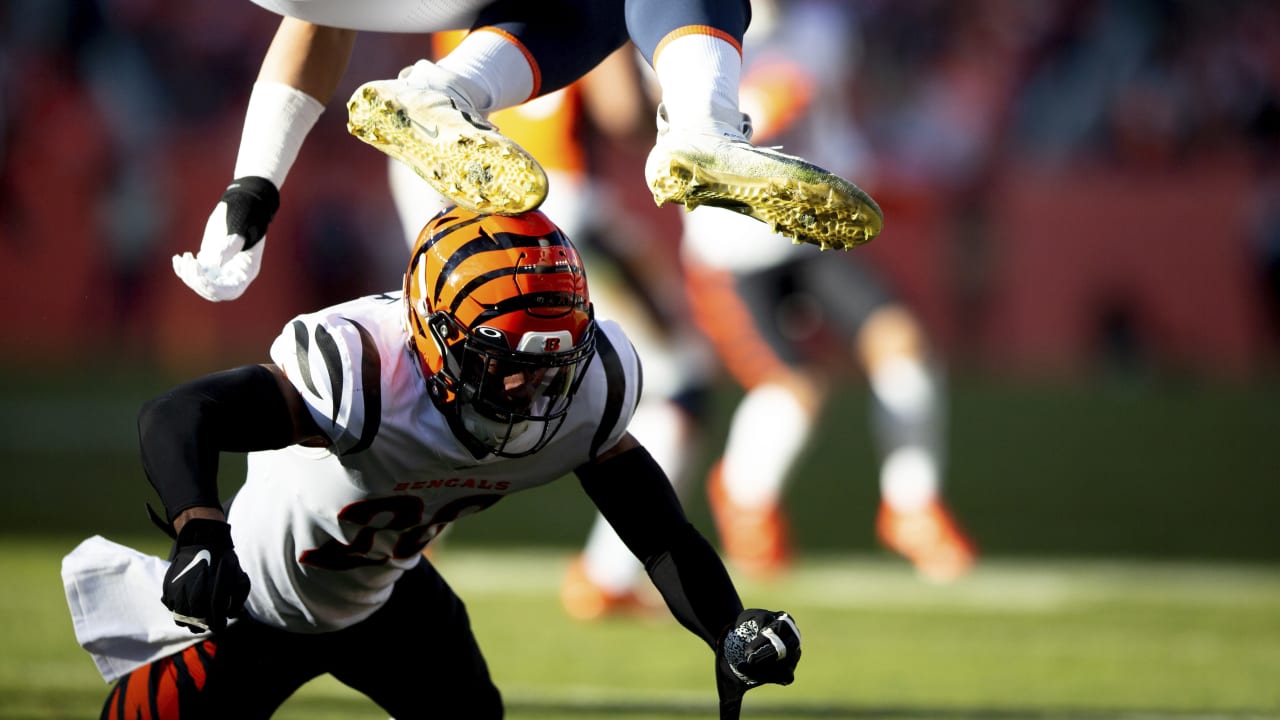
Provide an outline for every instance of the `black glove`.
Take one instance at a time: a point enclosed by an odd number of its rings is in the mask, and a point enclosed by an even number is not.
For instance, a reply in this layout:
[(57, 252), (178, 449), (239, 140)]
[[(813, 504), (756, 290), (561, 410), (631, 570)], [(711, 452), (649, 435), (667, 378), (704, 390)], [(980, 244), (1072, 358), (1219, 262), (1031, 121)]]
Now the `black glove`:
[(735, 625), (722, 638), (717, 651), (717, 687), (721, 704), (720, 714), (721, 720), (736, 720), (739, 716), (742, 697), (748, 689), (764, 683), (787, 685), (794, 681), (794, 671), (801, 654), (801, 637), (797, 627), (788, 613), (746, 608), (738, 617)]
[(249, 592), (250, 580), (241, 568), (233, 548), (229, 523), (210, 519), (191, 519), (186, 522), (175, 541), (163, 583), (162, 603), (172, 611), (175, 623), (196, 633), (208, 630), (216, 633), (225, 629), (228, 619), (241, 613)]

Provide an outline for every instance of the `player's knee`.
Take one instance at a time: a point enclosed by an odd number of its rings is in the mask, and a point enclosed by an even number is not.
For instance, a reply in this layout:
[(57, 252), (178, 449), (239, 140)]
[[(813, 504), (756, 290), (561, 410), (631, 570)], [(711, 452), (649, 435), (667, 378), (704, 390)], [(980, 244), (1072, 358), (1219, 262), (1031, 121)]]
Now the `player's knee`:
[(858, 334), (857, 350), (865, 367), (871, 370), (890, 359), (903, 358), (922, 359), (926, 350), (926, 340), (920, 323), (908, 310), (900, 306), (890, 305), (877, 310), (867, 318)]

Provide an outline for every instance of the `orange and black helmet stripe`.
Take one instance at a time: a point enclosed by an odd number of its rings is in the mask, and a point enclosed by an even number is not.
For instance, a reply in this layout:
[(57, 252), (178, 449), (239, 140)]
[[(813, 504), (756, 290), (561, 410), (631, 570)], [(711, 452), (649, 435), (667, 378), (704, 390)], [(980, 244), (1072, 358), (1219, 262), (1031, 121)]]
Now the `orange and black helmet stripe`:
[[(567, 272), (581, 276), (581, 261), (575, 249), (553, 225), (529, 228), (529, 223), (505, 216), (472, 217), (444, 225), (416, 250), (419, 255), (431, 251), (437, 257), (446, 259), (440, 268), (428, 268), (428, 272), (435, 275), (435, 281), (429, 289), (429, 301), (433, 310), (444, 310), (452, 314), (458, 313), (466, 299), (477, 296), (489, 282), (524, 274), (551, 274)], [(449, 282), (464, 265), (468, 266), (466, 275), (471, 278), (461, 287), (454, 287)], [(576, 282), (576, 289), (585, 289), (585, 282)], [(470, 318), (459, 317), (464, 324), (471, 325)], [(552, 257), (545, 256), (549, 249)]]

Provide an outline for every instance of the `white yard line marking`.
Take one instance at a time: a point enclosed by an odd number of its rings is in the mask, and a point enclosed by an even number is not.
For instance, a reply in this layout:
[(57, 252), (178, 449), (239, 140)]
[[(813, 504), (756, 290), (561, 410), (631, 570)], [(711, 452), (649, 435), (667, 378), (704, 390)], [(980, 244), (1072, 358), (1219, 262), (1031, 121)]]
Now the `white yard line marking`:
[[(794, 572), (777, 582), (762, 586), (739, 578), (740, 588), (749, 595), (766, 594), (780, 603), (832, 609), (890, 607), (898, 611), (1005, 612), (1039, 613), (1104, 603), (1213, 604), (1228, 607), (1273, 606), (1280, 612), (1280, 567), (1105, 560), (985, 561), (973, 574), (953, 584), (940, 586), (918, 579), (906, 564), (890, 559), (855, 557), (801, 561)], [(494, 552), (445, 547), (439, 554), (436, 564), (463, 596), (493, 594), (539, 596), (556, 593), (570, 554), (550, 552)]]

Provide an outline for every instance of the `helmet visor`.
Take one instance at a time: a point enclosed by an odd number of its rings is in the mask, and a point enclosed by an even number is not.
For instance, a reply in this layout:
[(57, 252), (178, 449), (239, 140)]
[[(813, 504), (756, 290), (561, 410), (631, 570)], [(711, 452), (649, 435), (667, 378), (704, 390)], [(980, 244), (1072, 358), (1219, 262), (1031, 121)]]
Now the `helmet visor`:
[(471, 434), (498, 455), (517, 456), (535, 452), (549, 442), (564, 421), (574, 394), (594, 353), (594, 334), (590, 331), (577, 347), (565, 351), (548, 353), (512, 351), (470, 337), (458, 345), (460, 390), (458, 397), (465, 426)]

